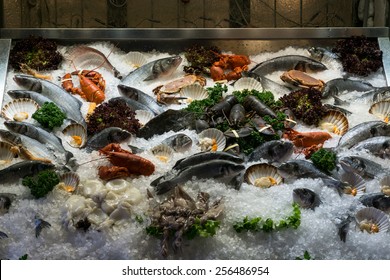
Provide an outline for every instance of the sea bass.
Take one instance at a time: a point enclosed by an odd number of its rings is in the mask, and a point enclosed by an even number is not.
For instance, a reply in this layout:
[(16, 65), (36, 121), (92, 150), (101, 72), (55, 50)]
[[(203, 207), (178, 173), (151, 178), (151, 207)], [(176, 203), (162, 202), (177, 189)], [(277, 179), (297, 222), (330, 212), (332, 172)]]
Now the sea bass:
[(38, 161), (33, 161), (27, 160), (29, 161), (24, 161), (16, 163), (12, 165), (0, 170), (0, 181), (2, 184), (5, 183), (9, 183), (18, 181), (21, 178), (23, 178), (27, 176), (33, 176), (40, 172), (41, 171), (49, 169), (54, 168), (54, 165), (51, 164)]
[(137, 86), (140, 82), (154, 80), (158, 78), (171, 75), (175, 71), (182, 61), (182, 58), (179, 56), (171, 56), (173, 57), (168, 57), (156, 60), (148, 63), (142, 66), (131, 72), (121, 80), (121, 84), (128, 86), (133, 87)]

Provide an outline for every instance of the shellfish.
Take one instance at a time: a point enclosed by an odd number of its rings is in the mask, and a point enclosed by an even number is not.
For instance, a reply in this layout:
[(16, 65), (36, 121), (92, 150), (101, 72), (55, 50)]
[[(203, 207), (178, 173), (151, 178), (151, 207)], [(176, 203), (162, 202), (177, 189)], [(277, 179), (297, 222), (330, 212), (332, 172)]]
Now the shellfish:
[(67, 191), (68, 192), (74, 192), (75, 190), (78, 186), (80, 182), (80, 178), (78, 174), (74, 172), (69, 172), (62, 174), (60, 177), (60, 183), (57, 185), (61, 188)]
[(84, 147), (87, 142), (87, 132), (85, 128), (85, 127), (80, 124), (76, 123), (72, 123), (63, 129), (62, 133), (63, 133), (66, 139), (67, 143), (71, 146), (76, 148), (80, 148)]
[(378, 117), (382, 120), (387, 123), (389, 122), (390, 112), (390, 100), (383, 100), (385, 101), (380, 101), (373, 104), (372, 105), (369, 110), (369, 113), (374, 115)]
[(244, 180), (249, 184), (253, 185), (257, 187), (261, 187), (266, 188), (270, 187), (274, 185), (280, 184), (283, 182), (283, 178), (278, 174), (277, 169), (275, 166), (265, 163), (259, 163), (261, 164), (256, 164), (249, 167), (246, 171), (244, 176)]
[(2, 109), (1, 114), (5, 119), (9, 120), (22, 121), (26, 120), (31, 119), (33, 113), (41, 107), (34, 100), (27, 98), (21, 98), (19, 99), (15, 99), (4, 105)]
[(349, 125), (347, 117), (341, 112), (336, 110), (329, 110), (325, 116), (320, 121), (318, 126), (322, 129), (335, 134), (339, 135), (343, 135), (348, 131)]
[(199, 145), (202, 151), (223, 151), (226, 145), (226, 139), (222, 131), (219, 130), (214, 128), (209, 128), (202, 131), (202, 132), (198, 134), (199, 138)]
[(362, 231), (364, 230), (368, 232), (369, 233), (383, 233), (387, 231), (389, 227), (389, 220), (386, 214), (382, 211), (373, 207), (368, 207), (360, 210), (356, 213), (355, 218), (357, 223), (359, 227)]
[(260, 82), (253, 78), (249, 77), (242, 77), (234, 83), (234, 90), (237, 91), (241, 91), (246, 89), (250, 91), (251, 90), (256, 90), (260, 92), (264, 91), (263, 90), (263, 88)]

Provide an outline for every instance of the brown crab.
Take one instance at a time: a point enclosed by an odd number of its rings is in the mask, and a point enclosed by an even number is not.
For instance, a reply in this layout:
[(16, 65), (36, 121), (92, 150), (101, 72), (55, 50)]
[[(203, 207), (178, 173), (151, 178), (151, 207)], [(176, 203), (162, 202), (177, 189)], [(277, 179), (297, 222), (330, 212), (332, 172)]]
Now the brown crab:
[(309, 75), (304, 72), (297, 70), (289, 70), (291, 71), (284, 72), (280, 77), (283, 81), (302, 88), (313, 88), (318, 90), (321, 91), (325, 84), (325, 82), (321, 80), (313, 78), (313, 77)]
[(164, 85), (159, 86), (152, 90), (156, 96), (157, 101), (164, 104), (169, 103), (177, 103), (181, 99), (186, 99), (184, 98), (173, 94), (180, 92), (179, 91), (183, 88), (193, 84), (197, 82), (202, 86), (206, 86), (206, 80), (204, 77), (190, 74), (180, 78), (172, 81)]

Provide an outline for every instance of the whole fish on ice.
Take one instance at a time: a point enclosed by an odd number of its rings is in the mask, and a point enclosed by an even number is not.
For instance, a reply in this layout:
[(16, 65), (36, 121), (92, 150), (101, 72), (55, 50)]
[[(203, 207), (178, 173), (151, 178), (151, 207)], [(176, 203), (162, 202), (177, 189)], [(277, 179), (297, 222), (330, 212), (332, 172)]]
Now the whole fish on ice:
[(54, 168), (54, 164), (45, 163), (45, 162), (26, 160), (28, 161), (25, 161), (19, 162), (0, 170), (0, 182), (3, 184), (9, 182), (15, 182), (19, 180), (21, 178), (23, 178), (27, 176), (33, 176), (40, 172), (41, 171), (49, 169)]
[(309, 189), (305, 188), (297, 188), (293, 190), (293, 201), (299, 205), (300, 207), (313, 210), (314, 208), (319, 206), (322, 202), (318, 195), (313, 191)]
[(376, 136), (378, 137), (373, 137), (360, 142), (356, 145), (351, 148), (351, 149), (358, 150), (365, 150), (372, 154), (381, 158), (388, 159), (390, 158), (390, 137), (388, 136)]
[(249, 162), (254, 161), (259, 161), (262, 159), (266, 160), (271, 163), (281, 163), (289, 159), (293, 153), (294, 146), (292, 142), (277, 140), (271, 140), (259, 146), (249, 155), (248, 160)]
[(348, 172), (352, 172), (356, 173), (364, 178), (374, 178), (381, 174), (388, 173), (390, 173), (390, 169), (383, 167), (379, 164), (371, 160), (362, 157), (356, 156), (346, 156), (339, 159), (339, 162), (341, 166), (344, 170)]
[(104, 129), (98, 133), (92, 136), (87, 142), (86, 147), (86, 151), (88, 152), (92, 152), (93, 150), (97, 150), (101, 149), (107, 145), (111, 143), (119, 143), (129, 138), (132, 135), (127, 131), (117, 127), (110, 127)]

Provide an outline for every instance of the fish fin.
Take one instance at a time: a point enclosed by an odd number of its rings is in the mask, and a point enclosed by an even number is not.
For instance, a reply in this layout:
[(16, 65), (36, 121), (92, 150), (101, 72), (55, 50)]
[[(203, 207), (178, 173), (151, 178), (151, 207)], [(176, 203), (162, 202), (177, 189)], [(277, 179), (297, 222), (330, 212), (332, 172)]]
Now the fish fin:
[(5, 233), (0, 231), (0, 239), (7, 238), (8, 238), (8, 235)]
[(39, 225), (36, 226), (35, 231), (35, 236), (38, 237), (39, 237), (40, 234), (43, 229), (43, 228), (47, 228), (51, 227), (51, 224), (41, 219), (39, 219)]
[(144, 149), (140, 148), (137, 147), (132, 145), (128, 144), (128, 147), (132, 150), (130, 151), (134, 154), (138, 154), (144, 152)]
[(156, 79), (156, 76), (153, 72), (152, 74), (145, 78), (143, 81), (150, 81)]
[(342, 105), (346, 105), (344, 106), (351, 104), (348, 102), (343, 100), (336, 96), (333, 96), (334, 100), (334, 105), (340, 105), (338, 106)]

